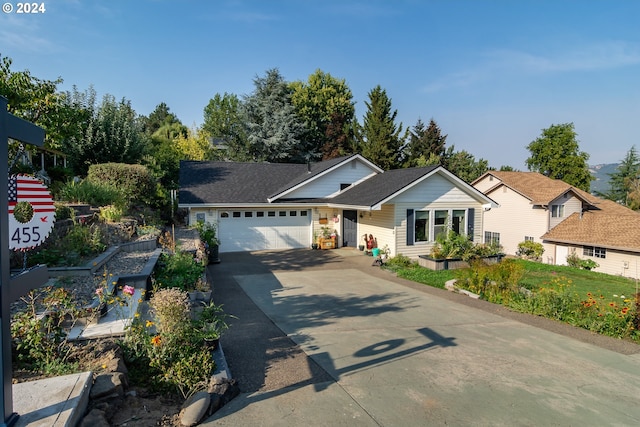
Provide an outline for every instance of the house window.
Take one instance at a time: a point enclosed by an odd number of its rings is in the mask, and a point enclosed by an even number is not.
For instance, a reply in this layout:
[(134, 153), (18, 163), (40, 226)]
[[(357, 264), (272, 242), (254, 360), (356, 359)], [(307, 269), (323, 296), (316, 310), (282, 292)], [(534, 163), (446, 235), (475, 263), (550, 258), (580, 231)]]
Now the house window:
[(279, 211), (278, 213), (280, 217), (286, 216), (286, 211)]
[(297, 216), (297, 211), (290, 211), (289, 214), (289, 216)]
[(347, 183), (341, 183), (340, 185), (340, 189), (341, 191), (346, 189), (347, 188), (351, 186), (351, 184)]
[(275, 211), (268, 211), (268, 212), (267, 216), (270, 217), (275, 217)]
[(306, 216), (308, 215), (308, 211), (307, 210), (303, 210), (301, 211), (300, 212), (300, 216)]
[(247, 212), (244, 212), (244, 216), (245, 218), (249, 218), (253, 216), (253, 212), (249, 211), (245, 211)]
[(564, 205), (552, 205), (551, 207), (552, 217), (556, 218), (560, 218), (564, 217)]
[(197, 213), (196, 216), (196, 221), (199, 222), (204, 222), (205, 220), (205, 213)]
[(583, 255), (586, 256), (590, 256), (600, 258), (606, 258), (606, 248), (597, 247), (589, 246), (584, 246), (583, 249)]
[(257, 211), (256, 213), (256, 217), (264, 217), (264, 211)]
[(532, 242), (534, 241), (534, 237), (532, 236), (525, 236), (524, 240), (527, 241), (532, 241)]
[(465, 225), (465, 216), (466, 210), (452, 210), (452, 230), (458, 234), (466, 234)]
[(485, 244), (496, 244), (496, 245), (500, 244), (500, 233), (495, 232), (485, 231), (484, 236)]
[(232, 215), (233, 215), (233, 218), (240, 218), (241, 216), (241, 212), (237, 211), (234, 211)]
[(434, 237), (437, 238), (441, 234), (446, 232), (447, 224), (448, 211), (444, 210), (436, 210), (434, 213)]
[(429, 231), (430, 227), (429, 220), (429, 211), (416, 211), (415, 214), (415, 242), (424, 242), (429, 241)]
[(227, 211), (223, 212), (222, 212), (220, 216), (222, 217), (220, 218), (228, 218), (229, 216), (229, 212), (225, 212)]

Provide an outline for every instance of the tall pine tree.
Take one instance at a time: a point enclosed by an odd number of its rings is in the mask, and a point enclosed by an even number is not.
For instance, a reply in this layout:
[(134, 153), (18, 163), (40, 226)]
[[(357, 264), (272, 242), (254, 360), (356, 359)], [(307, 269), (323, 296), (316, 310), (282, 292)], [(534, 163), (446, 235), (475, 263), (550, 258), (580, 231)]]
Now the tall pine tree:
[(416, 124), (411, 131), (409, 136), (410, 140), (406, 149), (404, 167), (415, 167), (426, 160), (428, 164), (430, 159), (440, 158), (439, 162), (441, 165), (445, 154), (445, 146), (447, 135), (442, 135), (440, 129), (434, 119), (431, 119), (427, 128), (421, 120), (419, 118)]
[(366, 158), (385, 170), (393, 169), (399, 167), (400, 160), (405, 137), (402, 133), (402, 122), (397, 126), (395, 122), (398, 110), (392, 110), (391, 101), (384, 90), (378, 85), (368, 93), (369, 101), (365, 101), (367, 111), (364, 117), (363, 124), (358, 130), (359, 151)]

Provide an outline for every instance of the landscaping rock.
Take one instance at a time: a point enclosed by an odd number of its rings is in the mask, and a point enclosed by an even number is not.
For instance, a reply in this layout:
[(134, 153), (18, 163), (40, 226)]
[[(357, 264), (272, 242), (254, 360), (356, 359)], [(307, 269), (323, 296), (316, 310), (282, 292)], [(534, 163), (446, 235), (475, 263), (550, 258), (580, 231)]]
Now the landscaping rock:
[(240, 393), (240, 390), (236, 380), (234, 379), (219, 378), (214, 376), (211, 379), (209, 383), (208, 391), (211, 396), (212, 401), (211, 410), (212, 413), (216, 411), (228, 403)]
[(90, 394), (90, 398), (93, 400), (113, 396), (124, 397), (124, 390), (127, 385), (126, 375), (120, 372), (115, 372), (113, 373), (107, 373), (99, 375), (95, 378)]
[(105, 412), (99, 409), (93, 409), (83, 418), (78, 427), (109, 427), (110, 425), (106, 418)]
[(188, 427), (197, 425), (206, 414), (209, 408), (211, 399), (209, 393), (202, 391), (196, 393), (186, 401), (180, 415), (180, 422), (182, 426)]

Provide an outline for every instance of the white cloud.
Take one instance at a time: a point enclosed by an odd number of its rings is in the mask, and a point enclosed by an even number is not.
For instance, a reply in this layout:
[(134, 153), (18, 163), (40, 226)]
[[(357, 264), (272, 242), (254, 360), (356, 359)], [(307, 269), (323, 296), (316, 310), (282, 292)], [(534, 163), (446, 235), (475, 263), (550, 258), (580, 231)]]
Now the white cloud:
[(0, 18), (0, 38), (6, 48), (30, 52), (51, 52), (55, 47), (49, 39), (40, 35), (41, 31), (38, 19), (29, 19), (33, 17), (27, 17), (15, 14), (7, 14)]
[(618, 41), (614, 42), (601, 43), (569, 49), (564, 51), (546, 54), (536, 54), (524, 51), (510, 50), (495, 50), (486, 52), (476, 64), (472, 64), (464, 71), (453, 72), (434, 80), (423, 87), (423, 92), (432, 93), (452, 88), (467, 87), (481, 81), (512, 75), (559, 73), (616, 69), (640, 64), (640, 46)]

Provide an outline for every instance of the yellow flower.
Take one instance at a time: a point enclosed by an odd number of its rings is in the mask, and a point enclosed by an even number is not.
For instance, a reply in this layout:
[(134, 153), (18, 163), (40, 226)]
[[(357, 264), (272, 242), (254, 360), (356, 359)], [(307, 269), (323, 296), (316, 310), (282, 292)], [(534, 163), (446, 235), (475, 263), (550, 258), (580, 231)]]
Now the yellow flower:
[(153, 326), (154, 324), (154, 322), (147, 320), (146, 323), (146, 327), (148, 328)]
[(152, 344), (157, 346), (161, 344), (161, 337), (158, 335), (157, 335), (150, 339)]
[(139, 318), (140, 317), (140, 313), (138, 313), (136, 312), (134, 316), (135, 318)]

